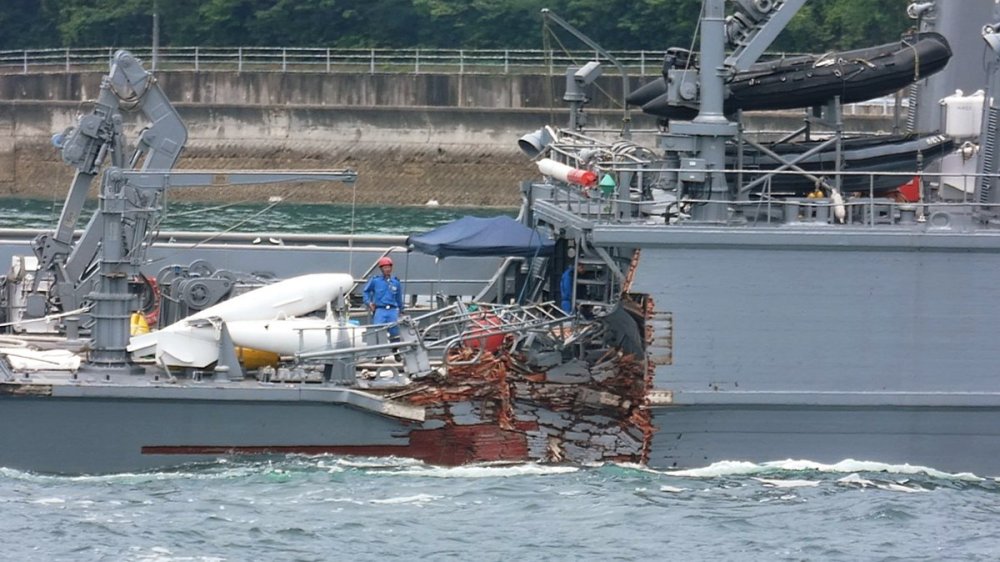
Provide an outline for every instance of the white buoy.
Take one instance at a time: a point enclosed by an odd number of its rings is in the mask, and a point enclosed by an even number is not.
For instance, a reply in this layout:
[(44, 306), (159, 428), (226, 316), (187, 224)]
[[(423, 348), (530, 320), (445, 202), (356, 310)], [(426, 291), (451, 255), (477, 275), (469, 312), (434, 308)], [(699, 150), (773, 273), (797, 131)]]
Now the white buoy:
[(555, 161), (547, 158), (543, 158), (537, 162), (538, 170), (543, 174), (565, 182), (586, 186), (592, 186), (597, 183), (597, 174), (591, 171), (578, 169)]
[(843, 196), (841, 194), (838, 189), (832, 189), (830, 194), (834, 209), (834, 215), (838, 223), (845, 223), (846, 213)]

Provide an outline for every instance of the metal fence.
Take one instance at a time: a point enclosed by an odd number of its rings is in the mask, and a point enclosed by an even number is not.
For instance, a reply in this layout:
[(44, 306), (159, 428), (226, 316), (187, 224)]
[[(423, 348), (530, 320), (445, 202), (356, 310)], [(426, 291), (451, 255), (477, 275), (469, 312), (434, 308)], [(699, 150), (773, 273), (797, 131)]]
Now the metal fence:
[[(146, 63), (147, 68), (155, 70), (301, 71), (316, 72), (419, 73), (440, 72), (466, 74), (562, 73), (565, 67), (593, 60), (608, 61), (593, 51), (556, 51), (509, 49), (359, 49), (322, 48), (214, 47), (167, 47), (159, 49), (155, 61), (150, 47), (128, 49)], [(90, 48), (86, 49), (49, 49), (0, 51), (0, 72), (29, 72), (95, 70), (107, 69), (115, 48)], [(610, 53), (633, 75), (659, 75), (665, 51), (617, 51)], [(617, 72), (608, 64), (605, 71), (611, 73)]]

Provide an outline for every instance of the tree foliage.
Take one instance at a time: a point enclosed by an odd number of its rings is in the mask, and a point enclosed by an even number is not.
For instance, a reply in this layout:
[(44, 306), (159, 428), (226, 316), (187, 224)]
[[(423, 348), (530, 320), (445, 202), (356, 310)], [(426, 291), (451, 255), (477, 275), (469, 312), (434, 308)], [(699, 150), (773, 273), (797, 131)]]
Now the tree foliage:
[[(701, 3), (697, 0), (367, 0), (157, 0), (162, 45), (366, 47), (505, 48), (542, 48), (541, 8), (548, 7), (609, 50), (661, 50), (671, 46), (691, 47)], [(131, 47), (151, 44), (154, 0), (4, 0), (4, 9), (0, 11), (0, 49), (63, 47)], [(874, 10), (872, 0), (813, 0), (805, 5), (777, 41), (774, 49), (796, 52), (813, 52), (860, 47), (893, 40), (911, 24), (904, 15), (907, 0), (882, 0)], [(569, 48), (581, 48), (580, 43), (561, 30), (555, 30), (553, 46), (563, 43)]]

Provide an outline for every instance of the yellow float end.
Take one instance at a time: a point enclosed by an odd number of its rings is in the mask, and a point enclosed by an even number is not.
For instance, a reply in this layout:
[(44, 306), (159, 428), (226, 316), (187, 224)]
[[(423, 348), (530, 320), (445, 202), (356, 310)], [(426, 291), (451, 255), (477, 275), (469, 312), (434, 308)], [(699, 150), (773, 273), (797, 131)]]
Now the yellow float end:
[(149, 326), (143, 314), (139, 312), (135, 312), (131, 314), (130, 321), (130, 335), (135, 336), (149, 333)]
[(238, 360), (244, 369), (251, 370), (266, 366), (276, 367), (281, 357), (276, 353), (249, 348), (237, 347), (236, 350)]

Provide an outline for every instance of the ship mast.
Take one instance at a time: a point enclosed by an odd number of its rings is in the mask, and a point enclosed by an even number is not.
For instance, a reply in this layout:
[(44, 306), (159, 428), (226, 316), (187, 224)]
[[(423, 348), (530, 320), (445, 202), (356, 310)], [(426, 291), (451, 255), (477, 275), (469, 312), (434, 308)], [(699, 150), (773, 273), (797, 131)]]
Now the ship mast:
[[(729, 205), (732, 195), (725, 178), (725, 147), (727, 140), (736, 136), (739, 126), (724, 115), (725, 81), (730, 72), (749, 67), (768, 47), (806, 0), (737, 0), (739, 17), (726, 18), (725, 13), (726, 0), (704, 0), (701, 27), (697, 101), (699, 114), (691, 121), (671, 121), (661, 140), (667, 162), (674, 162), (685, 171), (678, 176), (686, 198), (695, 202), (691, 215), (693, 222), (726, 223), (730, 217)], [(690, 93), (682, 86), (675, 88), (667, 87), (673, 103), (683, 104)], [(671, 84), (685, 84), (691, 71), (673, 69), (669, 71)], [(726, 59), (727, 37), (734, 50), (733, 55)]]

